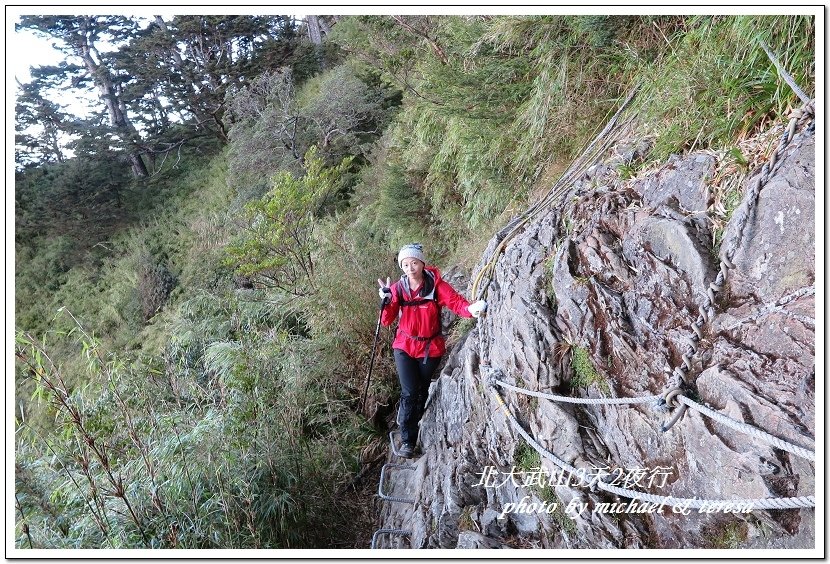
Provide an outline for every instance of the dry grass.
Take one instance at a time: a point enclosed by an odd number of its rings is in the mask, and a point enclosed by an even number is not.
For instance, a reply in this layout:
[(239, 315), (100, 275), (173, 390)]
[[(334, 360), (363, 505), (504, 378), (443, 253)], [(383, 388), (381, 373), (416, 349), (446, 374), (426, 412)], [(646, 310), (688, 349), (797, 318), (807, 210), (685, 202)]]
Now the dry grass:
[(739, 205), (748, 186), (747, 179), (759, 170), (777, 148), (779, 140), (785, 128), (784, 124), (777, 124), (752, 137), (742, 137), (732, 149), (719, 151), (705, 151), (716, 159), (716, 170), (707, 183), (712, 203), (707, 211), (712, 223), (713, 239), (712, 244), (714, 251), (718, 252), (723, 233), (734, 211)]

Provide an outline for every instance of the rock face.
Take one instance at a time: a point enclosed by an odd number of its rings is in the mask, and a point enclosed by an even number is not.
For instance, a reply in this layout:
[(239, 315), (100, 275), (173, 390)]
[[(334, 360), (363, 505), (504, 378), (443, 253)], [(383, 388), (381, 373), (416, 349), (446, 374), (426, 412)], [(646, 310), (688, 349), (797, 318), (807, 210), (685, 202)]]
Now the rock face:
[[(663, 512), (610, 511), (608, 504), (632, 501), (572, 483), (543, 487), (525, 484), (530, 470), (544, 477), (559, 473), (554, 464), (528, 447), (498, 403), (483, 360), (508, 383), (540, 392), (581, 397), (634, 397), (661, 394), (668, 383), (666, 368), (678, 366), (708, 287), (719, 267), (706, 210), (710, 203), (709, 187), (716, 164), (712, 156), (697, 154), (672, 160), (647, 178), (621, 181), (610, 164), (595, 165), (577, 184), (576, 195), (561, 208), (544, 210), (505, 246), (488, 287), (489, 314), (454, 347), (439, 378), (433, 385), (419, 436), (423, 455), (412, 463), (415, 468), (389, 471), (386, 494), (415, 499), (415, 503), (383, 503), (380, 525), (410, 531), (410, 538), (394, 537), (378, 545), (418, 548), (639, 548), (814, 547), (814, 510), (804, 509), (676, 514), (667, 506)], [(745, 201), (734, 213), (722, 241), (736, 250), (725, 289), (718, 294), (715, 317), (707, 324), (689, 375), (691, 397), (721, 413), (813, 450), (815, 426), (815, 215), (814, 133), (808, 131), (797, 134), (750, 212)], [(558, 458), (583, 470), (621, 468), (630, 488), (666, 496), (720, 500), (803, 496), (815, 493), (815, 464), (689, 410), (669, 431), (660, 432), (667, 415), (648, 403), (632, 405), (572, 405), (501, 390), (505, 403), (527, 432)], [(743, 234), (736, 233), (737, 218), (749, 214)]]

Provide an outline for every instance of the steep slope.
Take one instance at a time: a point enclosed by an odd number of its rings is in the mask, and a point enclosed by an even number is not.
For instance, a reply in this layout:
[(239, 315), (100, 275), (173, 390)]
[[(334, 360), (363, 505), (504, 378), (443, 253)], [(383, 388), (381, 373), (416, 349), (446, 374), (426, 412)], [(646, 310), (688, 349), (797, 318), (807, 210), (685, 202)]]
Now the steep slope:
[[(671, 369), (680, 365), (701, 306), (706, 307), (708, 290), (720, 267), (712, 243), (712, 194), (727, 175), (712, 154), (696, 153), (674, 158), (653, 173), (624, 181), (616, 170), (636, 157), (635, 139), (618, 144), (575, 182), (566, 199), (538, 214), (504, 246), (487, 287), (489, 313), (455, 348), (432, 391), (419, 436), (424, 453), (412, 469), (390, 468), (385, 481), (386, 494), (415, 499), (415, 503), (384, 502), (380, 522), (383, 527), (409, 531), (409, 536), (382, 536), (377, 545), (423, 548), (490, 547), (602, 548), (813, 547), (814, 509), (791, 509), (677, 514), (667, 505), (663, 511), (617, 511), (598, 504), (632, 501), (597, 489), (571, 484), (552, 487), (522, 486), (522, 479), (540, 465), (499, 404), (493, 377), (522, 388), (558, 395), (628, 398), (661, 394), (672, 386)], [(814, 131), (802, 123), (754, 203), (749, 188), (756, 174), (747, 174), (743, 186), (744, 200), (725, 229), (723, 249), (735, 249), (725, 287), (715, 297), (714, 317), (706, 323), (689, 371), (686, 395), (737, 421), (743, 422), (814, 451), (815, 415), (815, 164)], [(622, 468), (631, 488), (664, 496), (718, 500), (806, 496), (814, 494), (815, 464), (690, 410), (671, 429), (660, 431), (669, 415), (652, 402), (629, 405), (577, 405), (536, 398), (508, 389), (500, 389), (507, 407), (546, 449), (569, 464), (585, 470)], [(524, 497), (526, 503), (558, 503), (556, 510), (526, 513), (516, 510)], [(560, 473), (554, 464), (542, 456), (543, 477)], [(563, 509), (578, 502), (585, 505), (580, 513)], [(501, 241), (497, 235), (486, 254)]]

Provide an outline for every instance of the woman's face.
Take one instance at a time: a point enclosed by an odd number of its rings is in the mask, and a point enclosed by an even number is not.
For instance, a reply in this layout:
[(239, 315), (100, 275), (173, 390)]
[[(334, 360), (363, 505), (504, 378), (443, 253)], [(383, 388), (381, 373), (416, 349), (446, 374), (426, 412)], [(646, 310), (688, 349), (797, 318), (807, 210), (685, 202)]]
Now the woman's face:
[(419, 280), (423, 272), (425, 265), (423, 262), (415, 258), (406, 258), (401, 262), (401, 267), (403, 271), (409, 278)]

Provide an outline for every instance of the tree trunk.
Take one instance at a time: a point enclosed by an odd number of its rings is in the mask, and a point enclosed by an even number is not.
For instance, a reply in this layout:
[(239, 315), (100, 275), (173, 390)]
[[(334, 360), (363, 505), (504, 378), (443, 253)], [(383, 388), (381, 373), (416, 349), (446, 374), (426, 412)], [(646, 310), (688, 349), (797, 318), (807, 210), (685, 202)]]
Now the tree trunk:
[(79, 34), (78, 51), (107, 108), (111, 125), (116, 128), (119, 137), (134, 148), (129, 154), (132, 171), (137, 177), (148, 177), (149, 173), (138, 149), (140, 137), (137, 131), (127, 117), (125, 107), (119, 96), (108, 69), (100, 64), (93, 55), (97, 53), (94, 45), (85, 34)]
[(329, 25), (328, 24), (325, 20), (325, 19), (314, 16), (316, 17), (323, 35), (327, 35), (329, 34), (331, 30)]
[(313, 44), (317, 45), (321, 45), (322, 41), (322, 35), (320, 23), (318, 17), (313, 15), (307, 15), (305, 19), (307, 26), (309, 38)]
[(172, 34), (161, 16), (155, 16), (155, 22), (169, 40), (170, 40), (173, 47), (169, 50), (174, 60), (176, 68), (181, 71), (183, 66), (183, 60), (177, 48), (175, 48), (175, 41)]

